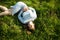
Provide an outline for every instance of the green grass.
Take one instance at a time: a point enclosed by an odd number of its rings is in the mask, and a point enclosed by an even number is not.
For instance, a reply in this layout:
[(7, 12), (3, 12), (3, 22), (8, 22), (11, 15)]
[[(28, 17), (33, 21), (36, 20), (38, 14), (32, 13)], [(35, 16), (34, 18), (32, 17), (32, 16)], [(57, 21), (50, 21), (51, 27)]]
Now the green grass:
[(36, 20), (34, 21), (36, 28), (37, 29), (33, 32), (31, 33), (33, 34), (29, 35), (26, 33), (26, 31), (23, 26), (20, 22), (19, 20), (18, 22), (18, 19), (16, 15), (12, 16), (4, 16), (0, 17), (0, 40), (60, 40), (60, 13), (59, 15), (60, 11), (59, 13), (60, 9), (60, 6), (56, 6), (58, 5), (57, 4), (59, 5), (60, 1), (59, 3), (59, 0), (54, 1), (56, 0), (48, 0), (50, 1), (46, 0), (27, 0), (29, 1), (25, 0), (1, 0), (0, 2), (0, 6), (1, 5), (5, 6), (9, 8), (10, 6), (15, 4), (16, 2), (21, 1), (22, 1), (27, 4), (27, 5), (32, 7), (36, 9), (37, 15), (38, 16)]

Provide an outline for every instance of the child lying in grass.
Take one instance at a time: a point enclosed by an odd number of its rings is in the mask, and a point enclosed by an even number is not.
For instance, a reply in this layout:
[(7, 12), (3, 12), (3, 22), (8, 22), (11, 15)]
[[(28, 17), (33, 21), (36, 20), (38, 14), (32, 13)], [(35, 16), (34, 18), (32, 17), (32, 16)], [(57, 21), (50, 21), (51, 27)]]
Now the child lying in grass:
[(0, 16), (7, 15), (13, 15), (18, 13), (18, 18), (21, 22), (22, 23), (25, 25), (26, 25), (28, 31), (31, 30), (35, 30), (35, 27), (33, 22), (37, 17), (35, 9), (31, 7), (28, 7), (25, 3), (21, 2), (17, 2), (13, 7), (12, 5), (10, 9), (9, 9), (5, 7), (0, 5), (0, 9), (4, 11), (0, 13)]

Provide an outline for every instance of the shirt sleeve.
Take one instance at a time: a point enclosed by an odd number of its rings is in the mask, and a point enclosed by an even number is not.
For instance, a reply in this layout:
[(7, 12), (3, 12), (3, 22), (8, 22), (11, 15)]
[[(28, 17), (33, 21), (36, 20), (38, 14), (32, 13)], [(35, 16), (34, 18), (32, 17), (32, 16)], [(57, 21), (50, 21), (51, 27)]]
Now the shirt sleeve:
[(15, 14), (20, 10), (25, 7), (27, 7), (27, 5), (23, 2), (18, 2), (13, 6), (11, 6), (12, 8), (11, 12), (13, 16)]
[(24, 18), (20, 16), (22, 15), (21, 14), (24, 12), (22, 11), (21, 11), (18, 16), (18, 18), (21, 22), (25, 24)]
[(34, 13), (31, 13), (32, 18), (31, 18), (33, 22), (37, 17), (37, 15), (35, 9), (31, 7), (28, 8)]

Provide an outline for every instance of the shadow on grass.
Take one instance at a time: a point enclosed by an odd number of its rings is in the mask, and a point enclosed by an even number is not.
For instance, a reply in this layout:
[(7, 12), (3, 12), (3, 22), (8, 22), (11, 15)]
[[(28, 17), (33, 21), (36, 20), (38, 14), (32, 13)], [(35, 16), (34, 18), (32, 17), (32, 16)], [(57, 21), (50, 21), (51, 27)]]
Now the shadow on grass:
[(24, 32), (25, 28), (24, 24), (22, 24), (18, 18), (18, 15), (16, 13), (13, 18), (14, 18), (14, 24), (15, 24), (21, 27), (22, 25), (22, 29)]
[[(18, 14), (13, 15), (15, 16), (8, 16), (10, 15), (6, 16), (0, 16), (0, 27), (2, 24), (2, 22), (8, 24), (6, 25), (10, 26), (14, 24), (16, 24), (23, 32), (25, 30), (25, 26), (20, 22), (18, 18)], [(11, 20), (13, 20), (11, 24), (10, 25)]]

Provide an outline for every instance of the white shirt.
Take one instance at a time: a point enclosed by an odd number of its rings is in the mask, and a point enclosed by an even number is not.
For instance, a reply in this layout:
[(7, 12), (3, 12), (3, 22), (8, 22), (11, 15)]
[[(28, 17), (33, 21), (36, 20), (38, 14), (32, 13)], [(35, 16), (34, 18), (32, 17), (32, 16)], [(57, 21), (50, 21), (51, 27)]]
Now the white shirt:
[[(29, 7), (30, 10), (27, 11), (23, 13), (23, 11), (20, 12), (20, 13), (18, 14), (18, 18), (24, 24), (28, 23), (29, 21), (34, 21), (37, 18), (37, 15), (35, 9), (33, 9), (33, 8)], [(32, 11), (31, 9), (33, 9), (34, 10), (34, 12), (31, 12)], [(22, 12), (23, 13), (23, 17), (21, 17)], [(35, 12), (35, 13), (34, 12)]]
[[(28, 6), (26, 4), (22, 2), (17, 2), (19, 3), (15, 3), (17, 4), (12, 7), (13, 8), (12, 11), (12, 15), (16, 14), (16, 11), (17, 13), (20, 9), (21, 10), (18, 15), (18, 19), (24, 24), (25, 24), (30, 21), (34, 21), (37, 17), (35, 9), (31, 7), (29, 7), (29, 10), (25, 12), (23, 12), (23, 8)], [(21, 15), (22, 13), (23, 17), (21, 17)]]

